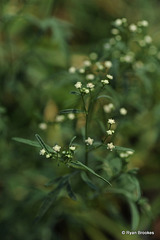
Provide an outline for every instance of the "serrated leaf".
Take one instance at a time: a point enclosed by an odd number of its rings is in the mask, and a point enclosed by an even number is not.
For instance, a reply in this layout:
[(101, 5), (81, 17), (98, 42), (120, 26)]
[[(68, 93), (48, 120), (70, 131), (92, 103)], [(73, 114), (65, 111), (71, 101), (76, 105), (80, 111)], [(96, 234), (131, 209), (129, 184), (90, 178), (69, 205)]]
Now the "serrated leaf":
[(69, 197), (75, 201), (77, 200), (76, 197), (76, 196), (73, 191), (69, 182), (68, 180), (66, 187), (67, 192)]
[(74, 109), (64, 109), (66, 110), (61, 110), (60, 113), (61, 114), (76, 113), (84, 113), (84, 110)]
[(112, 184), (107, 180), (95, 172), (93, 171), (95, 170), (93, 170), (82, 163), (78, 161), (75, 162), (71, 161), (72, 162), (68, 163), (69, 166), (80, 169), (89, 171), (91, 173), (97, 177), (101, 179), (110, 185)]
[(41, 148), (39, 147), (41, 147), (39, 143), (35, 141), (32, 141), (27, 139), (15, 137), (13, 138), (12, 139), (12, 140), (22, 143), (32, 146)]

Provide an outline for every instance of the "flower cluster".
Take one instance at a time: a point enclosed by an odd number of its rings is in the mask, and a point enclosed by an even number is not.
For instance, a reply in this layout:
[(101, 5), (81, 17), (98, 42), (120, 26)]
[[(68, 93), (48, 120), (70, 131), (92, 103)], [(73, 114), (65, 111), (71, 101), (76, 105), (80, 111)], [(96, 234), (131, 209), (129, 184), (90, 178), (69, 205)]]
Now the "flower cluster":
[(52, 151), (51, 152), (43, 148), (40, 150), (40, 154), (41, 156), (45, 156), (47, 158), (52, 158), (59, 161), (66, 163), (73, 159), (74, 153), (76, 149), (76, 146), (72, 145), (68, 147), (70, 148), (67, 150), (62, 150), (61, 151), (62, 147), (56, 144), (57, 145), (54, 145), (52, 149), (54, 150)]

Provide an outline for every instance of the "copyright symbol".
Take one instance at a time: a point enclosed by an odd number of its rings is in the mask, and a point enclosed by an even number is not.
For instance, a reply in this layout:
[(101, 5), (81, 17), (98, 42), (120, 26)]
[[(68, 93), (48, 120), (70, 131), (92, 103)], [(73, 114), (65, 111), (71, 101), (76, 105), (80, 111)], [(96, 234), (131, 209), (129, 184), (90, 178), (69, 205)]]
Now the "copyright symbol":
[(125, 233), (125, 231), (122, 231), (123, 236)]

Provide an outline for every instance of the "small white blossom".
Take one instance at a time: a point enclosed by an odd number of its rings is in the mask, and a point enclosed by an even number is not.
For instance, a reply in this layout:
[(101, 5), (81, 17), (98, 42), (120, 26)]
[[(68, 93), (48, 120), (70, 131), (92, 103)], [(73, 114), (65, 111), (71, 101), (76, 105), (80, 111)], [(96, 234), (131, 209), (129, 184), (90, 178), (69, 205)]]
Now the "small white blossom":
[(108, 79), (112, 80), (113, 78), (113, 76), (108, 74), (106, 75)]
[(152, 40), (151, 36), (147, 35), (144, 37), (144, 41), (148, 44), (149, 44), (153, 41)]
[(109, 47), (111, 47), (109, 43), (106, 43), (103, 45), (105, 50), (106, 48), (107, 50), (111, 48)]
[(96, 86), (92, 83), (88, 83), (87, 86), (87, 88), (92, 89)]
[(115, 120), (111, 118), (112, 119), (108, 119), (108, 123), (112, 125), (113, 124), (115, 124)]
[(53, 154), (46, 154), (46, 158), (50, 158), (52, 155)]
[(84, 68), (80, 68), (79, 71), (79, 73), (83, 73), (81, 74), (85, 73), (85, 69)]
[(81, 82), (77, 82), (74, 86), (78, 89), (80, 89), (82, 87), (82, 83)]
[(108, 148), (111, 152), (115, 147), (114, 144), (112, 142), (107, 144), (107, 150)]
[(146, 46), (146, 42), (144, 40), (140, 40), (139, 43), (139, 44), (141, 47), (145, 47)]
[(118, 35), (114, 38), (118, 41), (119, 41), (123, 38), (119, 35)]
[(46, 151), (45, 149), (41, 149), (40, 151), (40, 155), (45, 155)]
[(85, 141), (86, 144), (88, 145), (92, 145), (94, 140), (92, 138), (88, 137)]
[(135, 24), (131, 24), (129, 27), (129, 29), (131, 32), (135, 32), (137, 30), (137, 26)]
[(75, 114), (71, 113), (68, 114), (68, 119), (72, 120), (75, 119)]
[(75, 73), (76, 72), (76, 68), (74, 67), (70, 67), (68, 71), (70, 72), (68, 73)]
[(72, 151), (75, 151), (76, 147), (75, 146), (71, 146), (68, 148)]
[(111, 31), (112, 34), (115, 35), (119, 34), (119, 30), (115, 28), (114, 27)]
[(84, 66), (88, 67), (91, 66), (91, 62), (88, 60), (86, 60), (83, 62)]
[(122, 115), (126, 115), (127, 114), (127, 110), (124, 108), (120, 108), (120, 114)]
[(114, 132), (114, 130), (108, 130), (106, 131), (108, 135), (112, 135)]
[(121, 26), (123, 22), (122, 21), (121, 19), (116, 19), (115, 22), (116, 27), (117, 26)]
[(120, 153), (120, 157), (123, 158), (127, 158), (128, 156), (128, 154), (126, 153)]
[(62, 122), (65, 118), (65, 116), (63, 115), (57, 115), (55, 119), (56, 122)]
[(110, 84), (108, 83), (110, 82), (106, 79), (102, 80), (101, 79), (101, 83), (104, 85)]
[(112, 62), (110, 61), (105, 61), (104, 64), (105, 67), (110, 68), (112, 67)]
[(129, 155), (132, 155), (133, 153), (133, 151), (127, 151), (128, 156)]
[(87, 94), (89, 93), (89, 89), (85, 88), (83, 88), (82, 87), (81, 92)]
[(47, 124), (45, 123), (41, 123), (40, 122), (39, 127), (41, 130), (46, 130), (47, 128)]
[(53, 148), (54, 151), (56, 152), (60, 152), (61, 146), (57, 145), (56, 144)]
[(109, 113), (114, 109), (114, 105), (112, 103), (108, 103), (110, 104), (107, 104), (103, 106), (104, 112)]
[(138, 22), (138, 26), (142, 27), (140, 26), (144, 27), (147, 27), (148, 25), (148, 21), (144, 20)]
[(91, 54), (90, 52), (90, 56), (89, 54), (91, 60), (96, 60), (98, 56), (97, 53), (93, 52)]
[(99, 70), (103, 70), (104, 69), (103, 65), (99, 62), (96, 62), (96, 65)]
[(95, 78), (94, 74), (87, 74), (86, 77), (87, 80), (93, 80)]

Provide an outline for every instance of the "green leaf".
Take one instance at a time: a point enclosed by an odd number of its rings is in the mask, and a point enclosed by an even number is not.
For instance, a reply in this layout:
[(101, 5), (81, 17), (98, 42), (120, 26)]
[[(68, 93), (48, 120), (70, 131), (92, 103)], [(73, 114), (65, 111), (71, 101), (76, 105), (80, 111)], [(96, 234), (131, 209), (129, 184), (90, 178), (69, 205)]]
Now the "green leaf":
[(69, 182), (68, 180), (66, 187), (67, 192), (69, 197), (73, 200), (76, 201), (76, 199), (77, 201), (76, 196), (73, 191)]
[(92, 183), (92, 182), (89, 178), (85, 172), (81, 172), (81, 177), (84, 182), (92, 189), (98, 191), (98, 189), (96, 185)]
[(64, 109), (66, 110), (61, 110), (60, 113), (61, 114), (76, 113), (84, 113), (84, 110), (74, 109)]
[(35, 136), (41, 147), (43, 148), (48, 152), (54, 152), (52, 148), (44, 143), (44, 142), (41, 137), (37, 134), (35, 134)]
[(115, 150), (120, 151), (130, 151), (134, 152), (134, 150), (130, 148), (121, 147), (119, 146), (115, 146)]
[(69, 164), (68, 162), (68, 165), (74, 168), (76, 168), (89, 171), (91, 173), (97, 177), (101, 179), (110, 185), (112, 184), (107, 180), (95, 172), (93, 170), (82, 163), (78, 161), (74, 162), (72, 160)]
[(71, 91), (71, 94), (76, 95), (80, 95), (80, 93), (75, 91)]
[(12, 140), (22, 143), (32, 146), (41, 148), (39, 147), (41, 147), (40, 144), (35, 141), (32, 141), (27, 139), (15, 137), (13, 138), (12, 139)]
[(107, 95), (101, 95), (97, 97), (97, 99), (104, 98), (111, 99), (112, 101), (113, 98), (111, 96)]
[(71, 140), (69, 146), (71, 146), (73, 142), (76, 138), (76, 136), (74, 136)]
[(137, 228), (138, 227), (140, 218), (138, 210), (136, 205), (133, 201), (129, 201), (129, 203), (131, 214), (131, 223), (132, 231), (135, 231)]
[(66, 184), (66, 179), (62, 179), (62, 180), (56, 188), (57, 189), (55, 189), (49, 193), (45, 200), (44, 201), (41, 206), (38, 214), (35, 219), (35, 222), (38, 222), (45, 214), (57, 198), (60, 192)]

